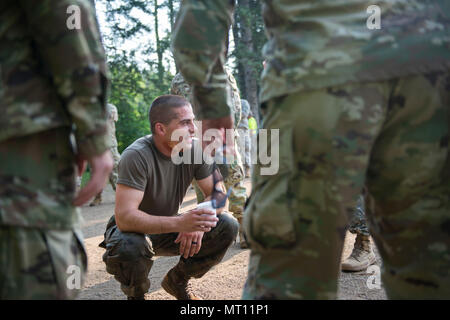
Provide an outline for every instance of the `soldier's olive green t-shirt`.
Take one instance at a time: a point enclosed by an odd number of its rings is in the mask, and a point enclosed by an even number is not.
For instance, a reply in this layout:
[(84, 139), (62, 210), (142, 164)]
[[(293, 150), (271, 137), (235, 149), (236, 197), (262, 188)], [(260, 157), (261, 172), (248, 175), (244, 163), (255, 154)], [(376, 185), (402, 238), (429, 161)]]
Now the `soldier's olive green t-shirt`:
[[(139, 209), (149, 214), (161, 216), (172, 216), (177, 214), (181, 204), (189, 186), (193, 179), (200, 180), (210, 176), (212, 172), (212, 165), (207, 165), (204, 161), (200, 164), (194, 164), (193, 157), (190, 165), (185, 163), (176, 165), (171, 158), (164, 155), (156, 148), (152, 136), (148, 135), (137, 140), (132, 144), (122, 153), (118, 169), (118, 183), (124, 185), (143, 191), (144, 191), (144, 196)], [(199, 147), (194, 142), (193, 151)]]

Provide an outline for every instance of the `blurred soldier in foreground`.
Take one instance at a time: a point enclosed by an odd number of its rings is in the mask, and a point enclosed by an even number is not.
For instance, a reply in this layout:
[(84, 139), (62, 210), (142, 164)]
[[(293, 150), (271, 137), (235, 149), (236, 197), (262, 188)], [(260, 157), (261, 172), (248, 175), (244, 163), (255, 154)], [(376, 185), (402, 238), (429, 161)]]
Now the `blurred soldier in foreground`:
[[(111, 172), (109, 176), (109, 182), (115, 192), (116, 188), (116, 185), (118, 177), (118, 165), (120, 158), (120, 154), (117, 148), (118, 145), (116, 137), (116, 129), (115, 124), (118, 120), (118, 112), (116, 107), (112, 104), (108, 103), (107, 105), (108, 117), (108, 130), (112, 145), (110, 149), (114, 162), (113, 170)], [(103, 188), (95, 197), (93, 201), (90, 204), (90, 206), (94, 206), (98, 205), (102, 202), (102, 198)]]
[[(414, 0), (354, 1), (273, 0), (264, 2), (263, 11), (268, 39), (263, 51), (267, 64), (262, 76), (261, 95), (261, 109), (264, 115), (263, 129), (279, 129), (280, 171), (275, 175), (260, 176), (261, 164), (253, 166), (253, 191), (246, 212), (244, 222), (251, 249), (248, 277), (243, 295), (245, 299), (277, 298), (282, 299), (336, 299), (340, 261), (347, 224), (363, 186), (367, 185), (366, 211), (372, 235), (383, 259), (382, 280), (389, 298), (450, 298), (450, 158), (449, 153), (450, 95), (450, 30), (449, 5), (447, 0), (421, 1)], [(175, 60), (187, 82), (193, 86), (193, 98), (198, 118), (203, 119), (203, 131), (212, 128), (227, 128), (231, 127), (230, 106), (223, 72), (229, 27), (232, 22), (233, 0), (185, 0), (179, 12), (172, 43)]]
[[(68, 299), (76, 296), (84, 280), (87, 262), (81, 231), (79, 209), (74, 207), (85, 203), (101, 189), (113, 165), (108, 143), (106, 117), (106, 97), (107, 81), (105, 59), (94, 9), (89, 2), (72, 0), (68, 1), (51, 0), (31, 1), (19, 1), (5, 0), (0, 3), (0, 52), (1, 74), (0, 101), (2, 113), (0, 123), (0, 299)], [(90, 182), (75, 196), (75, 180), (78, 168), (85, 167), (85, 160), (91, 167), (93, 172)], [(80, 9), (81, 23), (78, 29), (70, 29), (66, 21), (69, 16), (66, 12), (69, 5), (76, 5)]]
[[(246, 189), (243, 183), (244, 175), (245, 175), (241, 154), (237, 153), (234, 161), (230, 164), (219, 164), (218, 166), (224, 178), (224, 183), (227, 190), (231, 187), (231, 193), (229, 197), (229, 210), (239, 222), (241, 227), (240, 228), (239, 235), (240, 247), (244, 249), (248, 247), (242, 232), (243, 228), (242, 226), (244, 207), (247, 198)], [(235, 124), (238, 125), (241, 118), (241, 102), (238, 88), (235, 79), (231, 73), (226, 70), (228, 81), (232, 89), (232, 105)], [(191, 90), (189, 86), (185, 81), (182, 75), (179, 73), (172, 79), (171, 93), (182, 96), (189, 100), (192, 105), (191, 94)], [(204, 201), (204, 196), (194, 179), (193, 184), (197, 197), (197, 202), (200, 203)], [(235, 150), (238, 150), (237, 145), (238, 136), (235, 136)]]

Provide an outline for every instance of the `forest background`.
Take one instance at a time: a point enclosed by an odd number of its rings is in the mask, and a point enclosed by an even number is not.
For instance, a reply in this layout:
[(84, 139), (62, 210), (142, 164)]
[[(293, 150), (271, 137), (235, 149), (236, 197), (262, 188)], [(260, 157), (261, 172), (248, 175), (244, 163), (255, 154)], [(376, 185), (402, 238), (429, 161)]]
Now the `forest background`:
[[(149, 134), (148, 109), (154, 99), (160, 95), (169, 94), (171, 81), (178, 71), (170, 49), (170, 39), (181, 0), (96, 0), (95, 4), (111, 77), (111, 88), (108, 101), (117, 107), (119, 114), (119, 120), (116, 124), (116, 135), (118, 142), (118, 149), (120, 153), (137, 138)], [(236, 78), (242, 99), (248, 100), (255, 117), (259, 123), (258, 105), (259, 79), (263, 67), (262, 48), (266, 39), (261, 12), (261, 2), (257, 0), (237, 0), (233, 26), (230, 31), (227, 66)]]

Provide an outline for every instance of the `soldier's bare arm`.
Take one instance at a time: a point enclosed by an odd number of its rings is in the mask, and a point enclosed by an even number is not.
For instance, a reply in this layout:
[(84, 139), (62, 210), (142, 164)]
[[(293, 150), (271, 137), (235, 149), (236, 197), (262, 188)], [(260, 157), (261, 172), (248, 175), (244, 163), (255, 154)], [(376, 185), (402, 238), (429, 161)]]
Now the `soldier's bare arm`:
[(117, 184), (116, 195), (115, 217), (117, 225), (121, 231), (128, 232), (134, 232), (146, 234), (157, 234), (177, 232), (192, 232), (199, 231), (208, 232), (215, 226), (218, 219), (208, 211), (201, 209), (194, 209), (180, 215), (171, 217), (167, 217), (151, 215), (139, 210), (139, 206), (144, 196), (144, 192), (121, 184)]

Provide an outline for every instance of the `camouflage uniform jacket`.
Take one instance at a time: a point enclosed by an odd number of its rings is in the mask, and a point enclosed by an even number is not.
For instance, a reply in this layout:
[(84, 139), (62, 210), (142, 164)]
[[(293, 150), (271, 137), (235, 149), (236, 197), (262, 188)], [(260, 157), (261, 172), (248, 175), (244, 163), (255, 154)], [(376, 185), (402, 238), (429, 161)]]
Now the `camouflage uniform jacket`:
[[(79, 153), (84, 156), (99, 154), (107, 150), (110, 145), (107, 132), (106, 96), (108, 81), (105, 57), (94, 9), (91, 2), (79, 0), (41, 0), (37, 1), (19, 0), (2, 0), (0, 6), (0, 109), (2, 113), (0, 120), (0, 142), (8, 139), (27, 135), (59, 127), (67, 126), (76, 128), (75, 133)], [(76, 8), (80, 8), (80, 29), (69, 29), (71, 16), (77, 12)], [(68, 9), (71, 5), (76, 5), (74, 12)]]
[[(446, 0), (378, 0), (374, 1), (358, 0), (351, 1), (345, 0), (264, 0), (263, 12), (268, 38), (263, 51), (267, 64), (262, 76), (261, 102), (297, 91), (323, 88), (353, 82), (386, 80), (415, 74), (450, 69), (449, 53), (450, 49), (450, 3)], [(193, 99), (199, 102), (195, 111), (200, 118), (217, 118), (230, 113), (226, 86), (224, 80), (223, 66), (227, 47), (227, 34), (232, 21), (234, 1), (226, 0), (184, 0), (179, 12), (172, 40), (172, 48), (176, 62), (187, 81), (196, 85)], [(380, 10), (381, 29), (368, 29), (372, 13), (368, 10), (370, 5), (376, 5)]]

